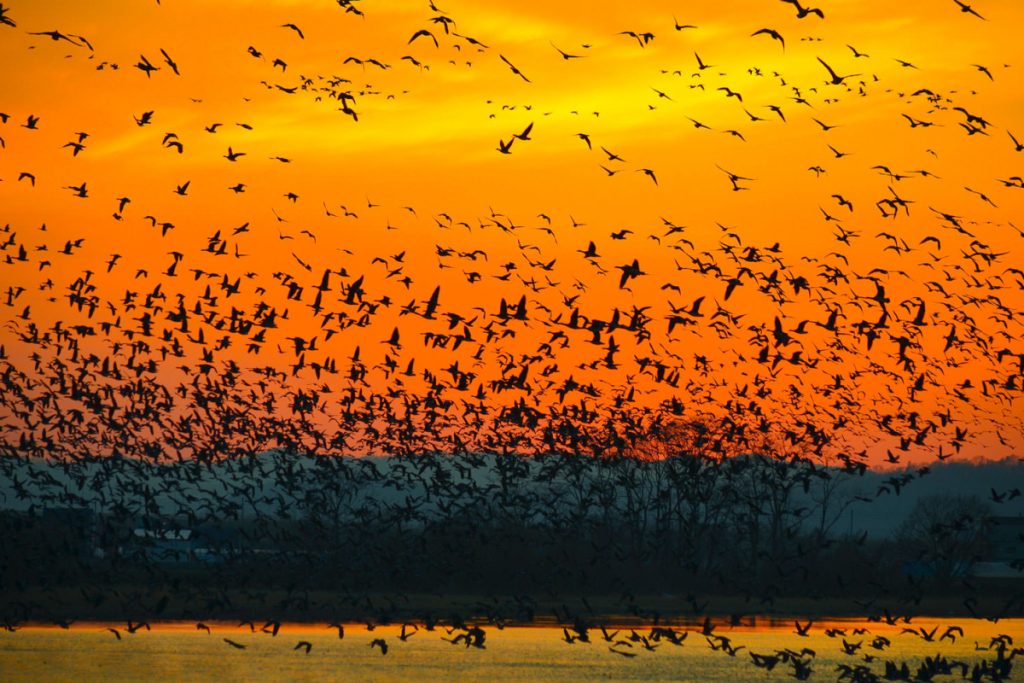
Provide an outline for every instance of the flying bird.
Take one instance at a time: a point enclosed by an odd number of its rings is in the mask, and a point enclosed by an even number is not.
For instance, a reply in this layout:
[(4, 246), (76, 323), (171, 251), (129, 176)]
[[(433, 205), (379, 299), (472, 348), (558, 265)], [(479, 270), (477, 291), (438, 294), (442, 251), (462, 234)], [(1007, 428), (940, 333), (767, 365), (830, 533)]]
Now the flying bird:
[[(172, 70), (175, 75), (179, 76), (181, 75), (177, 64), (162, 47), (160, 50), (165, 62)], [(150, 74), (147, 70), (147, 76)], [(145, 60), (144, 56), (142, 60)]]
[(960, 0), (953, 0), (954, 3), (960, 8), (961, 12), (973, 15), (978, 18), (984, 20), (985, 18), (972, 8), (973, 7)]
[(785, 41), (782, 35), (778, 31), (768, 28), (762, 28), (751, 34), (751, 36), (764, 35), (768, 35), (773, 39), (779, 41), (784, 51), (785, 48)]
[(530, 81), (524, 74), (505, 57), (499, 54), (500, 59), (508, 66), (513, 73), (521, 78), (526, 82), (529, 83)]
[(428, 38), (434, 43), (435, 47), (439, 47), (439, 44), (435, 36), (429, 31), (424, 29), (420, 29), (413, 34), (408, 41), (408, 44), (412, 44), (417, 38), (424, 37)]
[(551, 42), (551, 46), (560, 54), (563, 59), (567, 61), (571, 59), (578, 59), (583, 57), (583, 55), (569, 54), (562, 50), (552, 43)]
[(830, 83), (834, 85), (841, 85), (845, 79), (861, 75), (859, 74), (853, 74), (844, 76), (840, 76), (823, 60), (818, 56), (817, 59), (826, 69), (830, 75)]
[(798, 0), (782, 0), (784, 3), (793, 5), (797, 12), (797, 19), (803, 19), (813, 14), (816, 15), (821, 19), (825, 18), (823, 11), (817, 8), (806, 8), (802, 6)]
[(0, 25), (5, 25), (11, 27), (15, 27), (17, 26), (16, 22), (7, 15), (9, 9), (5, 7), (1, 2), (0, 5)]

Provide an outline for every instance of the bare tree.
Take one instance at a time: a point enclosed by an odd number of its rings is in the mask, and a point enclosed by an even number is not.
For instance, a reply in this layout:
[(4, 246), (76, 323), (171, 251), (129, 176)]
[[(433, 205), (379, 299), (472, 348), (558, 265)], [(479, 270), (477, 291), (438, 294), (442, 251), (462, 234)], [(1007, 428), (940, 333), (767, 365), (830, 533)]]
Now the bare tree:
[(921, 498), (899, 528), (896, 536), (913, 560), (924, 563), (930, 573), (943, 580), (966, 573), (972, 562), (981, 554), (991, 517), (990, 506), (978, 496), (934, 495)]

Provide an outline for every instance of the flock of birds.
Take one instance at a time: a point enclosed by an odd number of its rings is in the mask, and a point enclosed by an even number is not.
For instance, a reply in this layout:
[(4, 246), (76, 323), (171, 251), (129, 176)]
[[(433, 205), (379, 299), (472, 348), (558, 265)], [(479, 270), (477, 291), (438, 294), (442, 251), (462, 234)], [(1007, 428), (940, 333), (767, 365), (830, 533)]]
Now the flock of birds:
[[(114, 202), (112, 229), (152, 229), (149, 261), (128, 265), (121, 252), (81, 263), (94, 236), (84, 233), (51, 245), (46, 233), (26, 234), (27, 226), (5, 226), (2, 247), (9, 278), (3, 359), (6, 449), (22, 454), (103, 453), (210, 458), (283, 446), (311, 452), (516, 451), (622, 452), (664, 421), (684, 415), (713, 425), (721, 436), (708, 450), (725, 453), (771, 450), (865, 462), (885, 444), (891, 461), (912, 450), (947, 457), (972, 439), (1008, 454), (1018, 447), (1023, 363), (1018, 310), (1024, 277), (1005, 245), (1024, 235), (1013, 223), (991, 224), (929, 205), (924, 213), (900, 183), (937, 177), (927, 169), (903, 171), (877, 163), (888, 189), (874, 203), (877, 217), (893, 224), (872, 238), (847, 225), (868, 219), (842, 192), (832, 192), (837, 209), (819, 208), (836, 241), (834, 251), (812, 256), (725, 224), (711, 240), (666, 217), (659, 228), (618, 228), (604, 244), (591, 231), (572, 257), (560, 246), (584, 226), (573, 217), (569, 231), (544, 212), (530, 225), (495, 210), (473, 222), (442, 211), (431, 218), (440, 238), (432, 249), (357, 254), (343, 245), (322, 266), (320, 243), (337, 240), (329, 227), (296, 229), (275, 211), (281, 258), (272, 274), (247, 266), (247, 236), (268, 230), (255, 215), (236, 227), (213, 228), (202, 239), (176, 239), (178, 224), (154, 213), (132, 218), (145, 197), (94, 197), (88, 180), (62, 187), (83, 202)], [(930, 116), (903, 114), (912, 128), (959, 124), (968, 136), (991, 137), (997, 127), (950, 94), (923, 88), (899, 96), (926, 105)], [(797, 86), (775, 71), (780, 88), (803, 107), (877, 95), (871, 89), (880, 76), (840, 75), (820, 56), (823, 80)], [(351, 79), (337, 75), (264, 86), (285, 96), (307, 92), (334, 102), (355, 121), (357, 101), (384, 93), (350, 88)], [(449, 41), (486, 59), (493, 48), (456, 30), (455, 17), (432, 5), (429, 27), (414, 32), (408, 43)], [(142, 56), (137, 65), (147, 79), (186, 74), (168, 50), (160, 48), (162, 61)], [(325, 223), (365, 224), (382, 206), (334, 208), (324, 200)], [(88, 38), (68, 31), (29, 31), (52, 40), (95, 62), (97, 49)], [(622, 155), (580, 132), (587, 149), (599, 148), (608, 177), (628, 169)], [(641, 237), (657, 245), (658, 271), (645, 258), (620, 254)], [(742, 94), (724, 85), (714, 88), (742, 107), (753, 126), (766, 120)], [(697, 55), (689, 89), (711, 89), (713, 68)], [(66, 145), (73, 164), (95, 143), (89, 131), (76, 131)], [(497, 147), (506, 156), (537, 133), (532, 121)], [(18, 202), (30, 200), (38, 175), (28, 167), (16, 177)], [(31, 133), (44, 126), (42, 115), (26, 112), (1, 118)], [(171, 131), (156, 136), (162, 148), (186, 156), (187, 135)], [(734, 191), (756, 192), (756, 179), (719, 166)], [(249, 45), (247, 54), (287, 74), (287, 62)], [(659, 37), (654, 31), (624, 31), (643, 50)], [(392, 69), (380, 59), (347, 57), (343, 65)], [(472, 295), (483, 279), (501, 283), (490, 300)], [(799, 20), (824, 20), (823, 11), (793, 3)], [(141, 135), (159, 116), (152, 109), (133, 116)], [(865, 261), (859, 246), (869, 238), (878, 242), (878, 261)], [(231, 142), (222, 158), (242, 165), (249, 154)], [(788, 126), (795, 114), (772, 103), (766, 108)], [(812, 117), (825, 141), (838, 125)], [(186, 201), (194, 185), (186, 179), (171, 190)], [(498, 56), (514, 75), (533, 83), (504, 53)], [(966, 188), (995, 208), (995, 191)], [(1024, 186), (1017, 176), (999, 180), (1009, 193)], [(753, 36), (767, 35), (786, 47), (780, 32), (762, 27)], [(281, 28), (306, 41), (300, 26), (286, 21)], [(872, 68), (874, 59), (850, 46), (854, 58)], [(659, 183), (655, 169), (641, 165), (633, 170)], [(31, 167), (13, 143), (5, 154)], [(837, 162), (852, 153), (827, 144)], [(5, 30), (21, 30), (5, 8)], [(1010, 154), (1023, 147), (1008, 130)], [(204, 134), (219, 135), (223, 122), (213, 122)], [(301, 193), (288, 190), (285, 203), (299, 203)], [(564, 61), (583, 57), (556, 49)], [(700, 30), (674, 21), (677, 32)], [(675, 99), (656, 88), (658, 102)], [(712, 126), (690, 118), (698, 132)], [(418, 206), (402, 210), (416, 220)]]
[[(959, 679), (980, 683), (1012, 680), (1014, 658), (1024, 654), (1024, 648), (1014, 647), (1014, 638), (1006, 633), (993, 636), (988, 643), (974, 642), (974, 652), (994, 653), (993, 658), (972, 661), (928, 654), (912, 664), (904, 660), (889, 658), (897, 644), (889, 637), (865, 627), (825, 627), (822, 634), (830, 640), (840, 641), (840, 651), (854, 663), (839, 662), (836, 666), (837, 680), (870, 683), (885, 681), (927, 682), (959, 674)], [(815, 672), (816, 649), (805, 646), (798, 650), (786, 647), (764, 652), (756, 652), (734, 642), (734, 636), (718, 633), (719, 625), (708, 619), (695, 629), (658, 625), (643, 629), (624, 627), (611, 630), (604, 624), (592, 624), (578, 616), (572, 625), (562, 628), (562, 641), (569, 645), (590, 645), (600, 641), (609, 652), (627, 659), (633, 659), (645, 653), (654, 653), (662, 646), (683, 648), (690, 634), (702, 637), (710, 652), (733, 658), (748, 658), (751, 665), (767, 674), (778, 668), (797, 680), (809, 680)], [(484, 627), (455, 619), (451, 623), (429, 619), (422, 623), (403, 622), (395, 637), (402, 645), (418, 634), (435, 634), (443, 641), (465, 649), (487, 650), (488, 631)], [(939, 628), (902, 628), (897, 637), (916, 636), (927, 642), (955, 641), (964, 637), (964, 629), (950, 624), (937, 636)], [(249, 633), (276, 637), (283, 632), (281, 622), (272, 620), (261, 625), (252, 621), (242, 621), (237, 628), (248, 627)], [(373, 637), (367, 646), (385, 656), (396, 646), (383, 637)], [(260, 646), (253, 641), (241, 642), (238, 636), (220, 638), (230, 648), (243, 651)], [(128, 621), (123, 635), (133, 635), (151, 631), (150, 623)], [(314, 643), (303, 638), (291, 649), (307, 656), (313, 652)], [(794, 634), (808, 638), (812, 621), (803, 626), (796, 620)], [(335, 622), (328, 625), (342, 641), (346, 633), (345, 624)], [(203, 622), (197, 622), (194, 629), (212, 635), (215, 629)], [(115, 627), (105, 627), (119, 641), (123, 641), (122, 631)], [(878, 661), (884, 664), (879, 674), (868, 665)], [(373, 632), (378, 625), (370, 623), (366, 628)], [(72, 624), (66, 623), (61, 626), (68, 630)], [(19, 629), (8, 626), (9, 633)]]
[[(776, 238), (724, 223), (698, 228), (663, 216), (655, 225), (599, 225), (549, 210), (523, 221), (514, 209), (471, 215), (394, 201), (312, 199), (284, 172), (303, 163), (288, 151), (272, 154), (270, 178), (282, 178), (273, 198), (248, 192), (266, 178), (238, 171), (256, 163), (256, 132), (287, 146), (289, 133), (219, 116), (200, 98), (190, 102), (210, 123), (167, 131), (159, 109), (115, 111), (154, 154), (236, 173), (220, 193), (256, 208), (240, 222), (213, 226), (198, 212), (164, 210), (168, 196), (187, 204), (203, 182), (187, 178), (142, 197), (113, 190), (117, 177), (57, 181), (107, 142), (90, 130), (63, 130), (50, 168), (25, 153), (48, 128), (49, 111), (0, 112), (0, 158), (15, 174), (0, 178), (3, 203), (35, 218), (8, 222), (0, 232), (3, 320), (0, 354), (0, 456), (60, 461), (71, 480), (95, 457), (209, 463), (276, 450), (313, 455), (454, 453), (636, 455), (684, 422), (691, 427), (686, 447), (713, 459), (758, 451), (857, 474), (883, 458), (892, 466), (988, 450), (1019, 455), (1024, 424), (1020, 403), (1024, 384), (1024, 272), (1015, 259), (1024, 231), (1004, 216), (1024, 188), (1021, 175), (975, 178), (965, 187), (926, 168), (907, 170), (894, 161), (861, 159), (831, 131), (857, 125), (820, 113), (849, 100), (896, 104), (892, 118), (907, 126), (901, 143), (939, 162), (943, 152), (918, 141), (933, 128), (992, 153), (1015, 159), (1024, 147), (1010, 126), (975, 108), (969, 92), (926, 86), (927, 66), (823, 41), (813, 31), (833, 13), (795, 0), (769, 1), (744, 39), (792, 53), (795, 33), (814, 50), (815, 76), (806, 81), (754, 65), (744, 75), (759, 84), (754, 95), (685, 43), (702, 29), (665, 16), (662, 27), (634, 28), (603, 37), (643, 51), (670, 43), (674, 52), (658, 73), (639, 74), (673, 83), (645, 90), (647, 112), (674, 111), (693, 98), (743, 114), (741, 127), (679, 114), (678, 128), (746, 145), (762, 126), (809, 126), (806, 141), (829, 159), (804, 170), (808, 184), (842, 176), (855, 163), (864, 175), (856, 188), (829, 187), (818, 209), (831, 246), (819, 254), (797, 238)], [(245, 102), (256, 96), (338, 112), (338, 126), (372, 126), (382, 103), (416, 95), (386, 87), (388, 74), (408, 67), (427, 85), (446, 69), (494, 68), (522, 94), (545, 80), (494, 39), (467, 35), (454, 14), (429, 1), (425, 24), (399, 42), (403, 57), (344, 55), (331, 75), (314, 75), (286, 52), (239, 44), (238, 52), (263, 78), (236, 84)], [(614, 135), (589, 131), (601, 111), (553, 111), (496, 97), (487, 101), (489, 121), (508, 128), (491, 151), (497, 163), (512, 162), (551, 120), (568, 117), (589, 129), (565, 135), (605, 183), (635, 176), (667, 215), (677, 212), (663, 171), (617, 147)], [(89, 68), (148, 89), (201, 71), (166, 46), (142, 52), (134, 65), (112, 59), (101, 41), (64, 29), (24, 25), (0, 2), (0, 36), (21, 31), (35, 38), (25, 58), (70, 70)], [(931, 658), (915, 671), (892, 663), (881, 675), (860, 664), (842, 667), (841, 680), (924, 680), (957, 670), (970, 680), (1006, 680), (1016, 651), (1005, 635), (989, 645), (997, 658), (976, 665)], [(624, 657), (683, 642), (688, 633), (657, 625), (648, 632), (601, 633), (611, 652)], [(59, 192), (107, 224), (53, 227), (33, 192)], [(756, 199), (767, 180), (724, 161), (711, 172), (725, 191)], [(747, 653), (758, 668), (790, 667), (797, 680), (809, 677), (815, 652)], [(552, 62), (572, 67), (603, 49), (587, 42), (568, 50), (547, 39)], [(446, 631), (452, 645), (484, 649), (483, 627), (456, 621)], [(973, 64), (978, 90), (1006, 86), (1012, 66)], [(989, 13), (953, 0), (928, 9), (964, 15), (965, 31), (987, 25)], [(707, 622), (702, 632), (712, 650), (734, 657), (742, 649)], [(367, 22), (374, 13), (358, 0), (336, 0), (347, 21)], [(110, 230), (139, 238), (110, 253), (93, 247)], [(923, 75), (910, 91), (884, 89), (893, 70)], [(593, 625), (579, 619), (562, 633), (567, 644), (588, 643)], [(281, 20), (280, 29), (291, 41), (316, 40), (302, 21)], [(847, 655), (889, 646), (880, 635), (866, 645), (837, 632)], [(958, 637), (953, 630), (915, 633), (928, 640)], [(435, 624), (402, 626), (401, 642)], [(198, 150), (228, 136), (214, 159)], [(316, 207), (316, 220), (293, 217), (309, 204)], [(386, 655), (390, 647), (383, 637), (370, 643)], [(971, 201), (972, 214), (945, 207)], [(812, 466), (807, 480), (832, 475)], [(65, 503), (81, 501), (64, 486)], [(895, 492), (909, 480), (893, 475)]]
[[(339, 246), (331, 224), (374, 225), (386, 208), (367, 199), (365, 210), (322, 200), (321, 226), (296, 227), (275, 209), (272, 229), (256, 215), (233, 227), (186, 226), (146, 208), (147, 197), (95, 196), (88, 179), (61, 186), (78, 200), (113, 204), (111, 230), (147, 230), (147, 260), (130, 263), (120, 251), (99, 256), (89, 247), (96, 237), (83, 231), (52, 244), (42, 211), (40, 228), (6, 224), (1, 247), (8, 278), (3, 352), (4, 447), (11, 453), (75, 457), (82, 452), (209, 459), (281, 446), (307, 452), (564, 451), (587, 454), (624, 452), (666, 422), (682, 418), (706, 422), (721, 436), (706, 448), (720, 454), (760, 451), (839, 458), (855, 467), (885, 451), (894, 463), (906, 452), (946, 458), (966, 444), (1012, 455), (1019, 444), (1023, 365), (1019, 310), (1024, 274), (1012, 261), (1012, 246), (1024, 233), (1011, 222), (982, 221), (919, 202), (903, 186), (917, 179), (940, 181), (929, 169), (905, 171), (883, 163), (869, 168), (887, 187), (869, 216), (841, 191), (831, 192), (837, 208), (819, 209), (836, 242), (833, 250), (817, 256), (723, 223), (712, 235), (664, 217), (660, 226), (613, 229), (607, 242), (570, 215), (570, 229), (545, 212), (526, 224), (495, 210), (474, 219), (439, 211), (430, 220), (439, 237), (432, 249), (399, 248), (363, 253)], [(967, 107), (963, 95), (922, 88), (898, 95), (929, 113), (903, 114), (911, 128), (958, 125), (972, 138), (999, 135), (995, 124)], [(821, 80), (796, 86), (775, 71), (778, 88), (803, 108), (874, 96), (879, 75), (839, 74), (820, 56)], [(305, 76), (294, 86), (263, 82), (282, 97), (304, 93), (336, 104), (360, 126), (356, 107), (363, 99), (404, 95), (351, 87), (350, 77)], [(455, 17), (431, 5), (430, 25), (411, 36), (411, 45), (448, 41), (485, 59), (495, 48), (457, 31)], [(723, 91), (758, 126), (766, 120), (754, 104), (697, 55), (689, 89)], [(603, 160), (600, 166), (610, 178), (630, 169), (659, 184), (656, 168), (628, 166), (624, 156), (588, 132), (575, 135)], [(110, 70), (120, 65), (98, 59), (99, 46), (75, 32), (28, 30), (87, 59), (91, 69)], [(39, 174), (13, 141), (4, 153), (23, 167), (5, 192), (17, 202), (31, 202)], [(160, 48), (161, 60), (142, 55), (136, 67), (148, 80), (189, 75), (170, 50)], [(4, 126), (22, 121), (20, 141), (45, 127), (45, 112), (3, 113)], [(89, 131), (69, 131), (70, 169), (98, 142)], [(153, 136), (172, 155), (189, 156), (190, 134), (170, 131)], [(389, 212), (385, 232), (428, 231), (417, 206), (397, 209), (418, 227), (401, 227)], [(757, 192), (757, 179), (718, 165), (733, 191)], [(538, 133), (531, 121), (497, 147), (506, 156)], [(287, 62), (250, 45), (246, 53), (273, 71), (289, 74)], [(282, 254), (269, 273), (250, 264), (255, 246)], [(222, 157), (231, 168), (245, 164), (251, 154), (232, 139)], [(349, 56), (341, 66), (391, 70), (387, 61)], [(872, 220), (892, 224), (872, 238), (849, 224)], [(149, 110), (131, 115), (144, 137), (160, 113)], [(1004, 199), (996, 190), (967, 188), (986, 207)], [(624, 31), (643, 50), (660, 37), (657, 32)], [(768, 103), (781, 125), (793, 125), (796, 113)], [(822, 11), (795, 5), (798, 20), (823, 20)], [(187, 179), (170, 190), (187, 202), (195, 186)], [(824, 140), (839, 126), (811, 116)], [(997, 179), (1008, 194), (1024, 186), (1016, 176)], [(307, 201), (303, 193), (287, 188), (285, 206)], [(502, 53), (500, 60), (528, 85), (533, 82)], [(850, 46), (864, 73), (875, 60)], [(222, 135), (223, 121), (206, 124), (204, 135)], [(838, 164), (853, 153), (827, 144)], [(5, 31), (23, 30), (4, 8)], [(508, 103), (491, 116), (530, 109)], [(296, 22), (281, 29), (308, 41)], [(754, 30), (771, 38), (786, 46), (778, 30)], [(1006, 152), (1023, 149), (1010, 130)], [(681, 97), (654, 88), (659, 103)], [(246, 192), (244, 180), (228, 188), (235, 196)], [(582, 57), (555, 48), (564, 62)], [(291, 156), (273, 155), (281, 166), (294, 163)], [(713, 127), (690, 117), (698, 133)], [(674, 21), (677, 33), (700, 30)], [(742, 141), (750, 132), (725, 130)]]

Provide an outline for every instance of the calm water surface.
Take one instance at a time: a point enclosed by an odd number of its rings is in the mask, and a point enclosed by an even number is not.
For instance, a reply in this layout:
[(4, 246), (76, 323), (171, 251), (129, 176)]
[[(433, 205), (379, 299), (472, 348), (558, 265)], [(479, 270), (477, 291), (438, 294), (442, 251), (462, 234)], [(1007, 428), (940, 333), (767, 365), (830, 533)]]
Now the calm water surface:
[[(405, 642), (398, 640), (399, 628), (381, 626), (369, 633), (363, 625), (347, 625), (344, 640), (324, 625), (284, 624), (276, 637), (232, 624), (210, 623), (212, 634), (196, 630), (194, 624), (157, 624), (151, 632), (126, 633), (123, 625), (73, 623), (70, 630), (27, 626), (14, 633), (0, 633), (0, 681), (294, 681), (481, 681), (561, 682), (566, 681), (793, 681), (792, 668), (782, 664), (770, 673), (752, 666), (749, 652), (768, 654), (783, 648), (816, 650), (811, 680), (836, 681), (838, 664), (866, 664), (881, 674), (885, 660), (917, 662), (938, 654), (973, 664), (996, 653), (976, 650), (975, 642), (986, 646), (998, 633), (1013, 636), (1020, 647), (1024, 638), (1024, 619), (999, 621), (956, 620), (967, 636), (954, 642), (927, 642), (918, 636), (899, 633), (904, 628), (860, 621), (814, 623), (807, 638), (796, 635), (791, 621), (754, 628), (720, 628), (715, 631), (730, 638), (734, 647), (746, 646), (734, 657), (711, 649), (695, 626), (681, 648), (665, 642), (652, 653), (638, 645), (616, 648), (638, 654), (632, 659), (613, 654), (597, 629), (591, 633), (592, 643), (564, 643), (560, 627), (495, 628), (487, 626), (486, 650), (453, 645), (441, 639), (445, 630), (421, 631)], [(842, 652), (842, 638), (823, 635), (826, 627), (846, 628), (848, 643), (864, 642), (861, 650), (852, 656)], [(940, 636), (953, 621), (914, 619), (911, 627), (939, 628)], [(876, 634), (892, 639), (892, 647), (881, 652), (867, 647)], [(384, 638), (390, 647), (386, 657), (369, 645), (373, 638)], [(1018, 658), (1012, 680), (1024, 680), (1024, 659)], [(301, 639), (313, 643), (311, 654), (292, 650)], [(241, 651), (224, 642), (225, 636), (247, 647)], [(854, 627), (867, 627), (871, 634), (853, 636)], [(122, 641), (105, 629), (110, 625), (121, 631)], [(864, 651), (877, 656), (873, 664), (863, 661)], [(620, 630), (620, 637), (630, 634), (628, 628)], [(960, 675), (937, 680), (960, 680)]]

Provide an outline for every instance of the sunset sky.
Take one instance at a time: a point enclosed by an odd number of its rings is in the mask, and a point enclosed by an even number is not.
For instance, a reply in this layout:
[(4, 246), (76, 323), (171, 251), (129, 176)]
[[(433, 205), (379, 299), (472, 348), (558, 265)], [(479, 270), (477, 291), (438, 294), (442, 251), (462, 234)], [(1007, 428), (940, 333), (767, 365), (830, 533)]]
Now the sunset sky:
[[(969, 14), (951, 0), (819, 0), (824, 17), (797, 18), (797, 6), (778, 0), (629, 3), (268, 0), (93, 2), (5, 0), (0, 27), (0, 226), (4, 362), (32, 397), (54, 390), (52, 360), (79, 365), (68, 344), (124, 364), (155, 286), (151, 353), (160, 366), (142, 376), (173, 390), (209, 361), (280, 369), (278, 393), (320, 387), (315, 424), (330, 430), (345, 390), (419, 400), (439, 383), (461, 443), (484, 449), (488, 427), (461, 421), (465, 403), (483, 407), (489, 425), (503, 408), (523, 399), (542, 410), (585, 402), (584, 429), (621, 418), (619, 407), (653, 420), (672, 398), (685, 405), (684, 419), (727, 420), (739, 451), (768, 447), (831, 459), (842, 453), (875, 464), (929, 463), (939, 454), (967, 458), (1024, 455), (1024, 179), (1024, 110), (1019, 39), (1024, 3), (978, 0)], [(52, 430), (46, 410), (7, 386), (3, 438), (8, 444)], [(356, 451), (389, 451), (368, 408)], [(95, 313), (67, 296), (77, 278), (84, 278)], [(256, 340), (263, 304), (278, 311), (277, 323)], [(59, 323), (69, 336), (61, 344), (32, 338)], [(228, 330), (232, 311), (257, 325), (244, 332)], [(443, 448), (450, 435), (426, 431), (423, 446)], [(200, 411), (185, 391), (171, 413)], [(333, 360), (339, 372), (318, 377), (312, 367)], [(806, 440), (819, 429), (829, 434), (825, 448)], [(320, 305), (313, 304), (325, 270), (331, 271)], [(57, 404), (70, 411), (80, 399), (64, 395)]]

